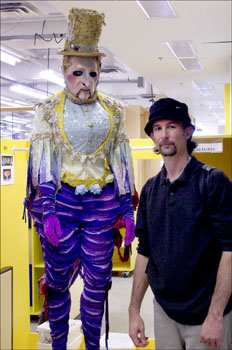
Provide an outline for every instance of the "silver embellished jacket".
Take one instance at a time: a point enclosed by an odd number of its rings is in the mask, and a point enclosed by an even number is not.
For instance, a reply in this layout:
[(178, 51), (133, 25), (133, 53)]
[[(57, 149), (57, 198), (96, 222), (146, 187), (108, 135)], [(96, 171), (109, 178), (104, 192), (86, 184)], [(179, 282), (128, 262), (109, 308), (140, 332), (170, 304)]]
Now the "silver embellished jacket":
[[(80, 126), (80, 130), (76, 139), (77, 146), (72, 140), (72, 134), (71, 129), (68, 125), (69, 119), (64, 120), (64, 111), (66, 96), (64, 90), (37, 106), (34, 124), (34, 130), (31, 139), (28, 175), (27, 196), (41, 184), (45, 182), (53, 181), (56, 185), (58, 191), (61, 187), (61, 182), (67, 183), (76, 188), (77, 193), (84, 193), (88, 191), (95, 193), (99, 193), (106, 184), (114, 181), (119, 195), (130, 193), (133, 195), (135, 190), (134, 181), (133, 163), (130, 149), (128, 136), (125, 127), (125, 118), (123, 109), (121, 105), (113, 99), (98, 93), (98, 109), (102, 107), (104, 114), (106, 110), (109, 119), (104, 122), (108, 125), (108, 131), (99, 135), (100, 144), (95, 135), (95, 146), (91, 147), (91, 141), (88, 142), (86, 147), (81, 147), (82, 141), (86, 141), (85, 133), (87, 128), (83, 128), (83, 114), (82, 119), (77, 117), (77, 126), (79, 119)], [(93, 127), (93, 118), (89, 121), (88, 117), (86, 112), (86, 123), (89, 128)], [(99, 132), (99, 127), (95, 132)], [(83, 107), (82, 114), (85, 110)]]

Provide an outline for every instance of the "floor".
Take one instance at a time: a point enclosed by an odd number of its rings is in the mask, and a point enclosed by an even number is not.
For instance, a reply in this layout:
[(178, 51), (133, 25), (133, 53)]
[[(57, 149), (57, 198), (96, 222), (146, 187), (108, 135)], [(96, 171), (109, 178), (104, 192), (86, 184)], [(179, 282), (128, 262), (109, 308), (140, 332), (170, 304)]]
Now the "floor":
[[(112, 276), (112, 286), (111, 290), (109, 294), (109, 304), (110, 326), (110, 332), (128, 333), (129, 324), (128, 315), (128, 308), (130, 300), (133, 280), (133, 272), (127, 277), (122, 277), (122, 274), (118, 274), (118, 276)], [(145, 332), (146, 336), (150, 338), (154, 338), (153, 313), (153, 295), (150, 286), (146, 293), (142, 304), (141, 311), (141, 315), (144, 320), (145, 324)], [(104, 326), (103, 324), (102, 330), (104, 330)]]
[[(128, 327), (129, 323), (128, 318), (128, 308), (129, 304), (133, 280), (133, 273), (131, 273), (127, 276), (121, 273), (115, 273), (112, 277), (112, 287), (109, 293), (109, 312), (110, 328), (110, 332), (117, 333), (128, 333)], [(150, 338), (154, 338), (153, 323), (153, 295), (149, 287), (146, 293), (142, 304), (141, 311), (141, 315), (144, 320), (145, 324), (145, 332), (146, 336)], [(36, 333), (38, 318), (34, 317), (31, 321), (31, 331)], [(102, 334), (106, 333), (105, 332), (105, 323), (103, 319), (102, 328)]]

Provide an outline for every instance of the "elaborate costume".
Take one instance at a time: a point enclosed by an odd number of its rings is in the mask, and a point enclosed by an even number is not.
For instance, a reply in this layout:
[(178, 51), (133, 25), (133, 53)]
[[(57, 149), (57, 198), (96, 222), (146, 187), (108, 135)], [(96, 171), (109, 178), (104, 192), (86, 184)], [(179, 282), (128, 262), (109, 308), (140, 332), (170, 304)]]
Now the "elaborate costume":
[(86, 349), (98, 349), (104, 305), (111, 282), (112, 258), (114, 247), (114, 227), (120, 227), (122, 219), (126, 228), (125, 244), (129, 246), (134, 238), (134, 229), (132, 197), (135, 193), (133, 167), (128, 137), (125, 130), (123, 107), (114, 100), (96, 92), (99, 77), (100, 63), (99, 56), (103, 55), (96, 47), (100, 35), (105, 16), (94, 11), (74, 8), (69, 13), (69, 28), (64, 50), (59, 52), (64, 55), (63, 67), (66, 84), (66, 89), (37, 106), (33, 133), (31, 141), (28, 171), (27, 198), (31, 204), (31, 212), (36, 230), (40, 237), (44, 257), (46, 278), (43, 290), (47, 297), (48, 318), (50, 324), (53, 349), (66, 349), (70, 303), (69, 288), (79, 272), (83, 276), (84, 286), (80, 306)]

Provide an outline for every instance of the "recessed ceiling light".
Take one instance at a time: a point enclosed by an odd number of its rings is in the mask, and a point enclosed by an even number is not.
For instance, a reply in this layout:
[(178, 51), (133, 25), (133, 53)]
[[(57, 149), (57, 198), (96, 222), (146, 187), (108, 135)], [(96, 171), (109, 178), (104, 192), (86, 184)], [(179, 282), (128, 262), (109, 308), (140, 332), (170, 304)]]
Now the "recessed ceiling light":
[(4, 96), (1, 97), (1, 103), (0, 101), (1, 105), (3, 105), (13, 107), (19, 107), (28, 106), (28, 104), (24, 102), (20, 101), (14, 99), (14, 100), (8, 98)]
[(221, 119), (225, 119), (225, 114), (223, 109), (223, 111), (221, 110), (222, 111), (217, 110), (217, 111), (212, 114), (216, 117), (214, 118)]
[(14, 66), (17, 62), (21, 62), (21, 59), (18, 57), (5, 51), (1, 50), (0, 57), (0, 59), (1, 61)]
[(12, 122), (14, 123), (23, 124), (27, 124), (28, 122), (28, 120), (22, 119), (21, 119), (14, 117), (13, 118), (10, 116), (8, 116), (4, 118), (3, 121), (6, 121), (12, 123)]
[(19, 85), (12, 85), (9, 89), (15, 92), (29, 96), (40, 99), (43, 99), (48, 97), (47, 94), (38, 90), (26, 87), (27, 86)]
[(192, 45), (189, 41), (170, 41), (165, 43), (167, 44), (167, 45), (174, 55), (178, 58), (194, 58), (196, 57), (196, 53)]
[(210, 100), (206, 101), (206, 103), (209, 109), (213, 110), (214, 109), (224, 109), (224, 107), (221, 101), (219, 100)]
[(142, 1), (136, 1), (139, 6), (148, 18), (174, 18), (177, 16), (176, 15), (173, 9), (168, 0), (164, 0), (158, 1), (160, 0), (150, 1), (144, 1), (140, 0)]
[(54, 83), (63, 87), (65, 86), (64, 79), (56, 74), (54, 71), (49, 69), (50, 70), (44, 70), (40, 72), (40, 76), (45, 79)]
[(185, 71), (196, 71), (203, 70), (203, 68), (200, 62), (197, 58), (190, 58), (188, 59), (178, 59), (179, 62)]
[(191, 82), (193, 83), (192, 84), (197, 90), (201, 95), (206, 96), (212, 95), (213, 91), (213, 89), (210, 82), (207, 80), (195, 80)]
[(203, 68), (197, 56), (197, 54), (191, 43), (188, 41), (172, 41), (170, 42), (166, 42), (166, 44), (177, 59), (180, 64), (183, 68), (184, 70), (189, 71), (194, 71), (203, 70)]

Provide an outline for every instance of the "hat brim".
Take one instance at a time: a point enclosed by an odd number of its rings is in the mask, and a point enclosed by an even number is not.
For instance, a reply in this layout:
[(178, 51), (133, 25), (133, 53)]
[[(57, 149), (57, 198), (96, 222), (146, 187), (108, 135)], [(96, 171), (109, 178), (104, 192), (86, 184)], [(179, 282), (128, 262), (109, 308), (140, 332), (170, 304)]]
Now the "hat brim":
[(182, 123), (185, 128), (188, 127), (192, 127), (193, 129), (193, 133), (195, 130), (195, 126), (193, 124), (189, 123), (190, 124), (185, 124), (182, 120), (177, 118), (173, 119), (172, 117), (168, 117), (162, 116), (163, 117), (159, 117), (155, 118), (147, 123), (147, 124), (144, 129), (145, 133), (150, 137), (150, 133), (151, 134), (153, 130), (152, 126), (155, 121), (162, 119), (169, 119), (174, 121), (178, 121), (182, 122)]
[(69, 50), (60, 50), (56, 52), (58, 53), (56, 54), (71, 56), (77, 56), (92, 57), (96, 57), (100, 56), (105, 57), (106, 55), (105, 53), (101, 52), (92, 51), (88, 52)]

